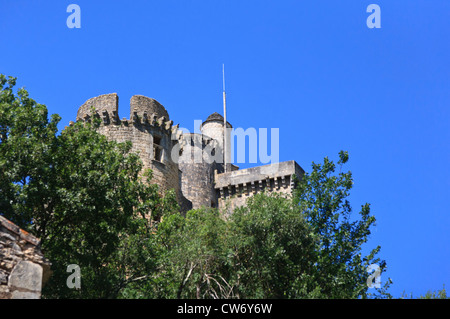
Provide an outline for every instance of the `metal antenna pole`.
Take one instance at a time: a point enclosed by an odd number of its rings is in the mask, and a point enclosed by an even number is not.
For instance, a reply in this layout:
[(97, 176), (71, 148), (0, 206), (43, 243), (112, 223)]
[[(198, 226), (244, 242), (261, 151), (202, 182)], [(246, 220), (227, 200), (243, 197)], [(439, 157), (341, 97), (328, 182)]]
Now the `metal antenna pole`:
[(226, 99), (225, 86), (225, 82), (224, 63), (223, 66), (223, 97), (224, 117), (224, 171), (226, 172), (228, 171), (227, 167), (228, 153), (228, 142), (227, 125), (226, 106)]

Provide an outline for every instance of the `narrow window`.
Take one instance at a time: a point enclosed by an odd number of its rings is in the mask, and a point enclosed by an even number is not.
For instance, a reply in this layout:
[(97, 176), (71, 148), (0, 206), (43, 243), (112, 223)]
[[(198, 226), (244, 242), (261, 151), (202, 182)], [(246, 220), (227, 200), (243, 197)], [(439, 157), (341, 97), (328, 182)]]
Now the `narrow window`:
[(163, 148), (161, 145), (161, 137), (155, 136), (154, 135), (153, 142), (154, 160), (162, 162), (162, 154)]

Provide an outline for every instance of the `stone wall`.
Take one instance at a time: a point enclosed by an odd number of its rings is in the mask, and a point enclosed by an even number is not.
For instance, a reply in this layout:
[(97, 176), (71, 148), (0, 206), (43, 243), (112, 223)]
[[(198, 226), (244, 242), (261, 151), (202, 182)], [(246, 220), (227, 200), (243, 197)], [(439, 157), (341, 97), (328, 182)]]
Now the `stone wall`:
[(268, 165), (260, 166), (219, 174), (215, 174), (214, 182), (218, 200), (218, 207), (223, 210), (226, 214), (230, 214), (236, 208), (244, 205), (249, 197), (261, 192), (274, 192), (284, 194), (289, 197), (296, 186), (293, 178), (294, 174), (300, 180), (304, 173), (302, 168), (294, 161), (287, 161)]
[(167, 111), (164, 106), (154, 99), (145, 96), (139, 95), (134, 95), (130, 100), (130, 114), (136, 113), (141, 114), (148, 113), (146, 114), (150, 115), (154, 114), (158, 118), (165, 117), (166, 120), (170, 120), (169, 115)]
[(117, 114), (118, 108), (118, 96), (115, 92), (110, 94), (107, 94), (92, 98), (88, 100), (78, 109), (77, 116), (77, 121), (82, 120), (92, 115), (92, 108), (98, 110), (105, 111), (111, 114)]
[(41, 289), (51, 274), (50, 268), (51, 264), (43, 255), (39, 247), (39, 240), (30, 234), (22, 230), (17, 226), (2, 216), (0, 216), (0, 299), (39, 299), (41, 296)]

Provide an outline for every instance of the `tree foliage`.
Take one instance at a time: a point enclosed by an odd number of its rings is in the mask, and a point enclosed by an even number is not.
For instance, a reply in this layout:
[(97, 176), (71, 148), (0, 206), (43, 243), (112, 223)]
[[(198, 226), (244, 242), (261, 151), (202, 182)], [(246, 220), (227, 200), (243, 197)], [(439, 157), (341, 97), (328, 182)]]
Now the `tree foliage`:
[(247, 205), (236, 210), (232, 216), (230, 221), (233, 232), (234, 251), (233, 268), (237, 270), (236, 283), (240, 296), (246, 298), (296, 298), (305, 297), (309, 292), (305, 289), (313, 266), (311, 262), (315, 238), (300, 209), (290, 201), (278, 194), (267, 195), (261, 192), (248, 200)]
[(386, 286), (374, 293), (370, 292), (367, 283), (368, 274), (367, 267), (372, 264), (378, 265), (383, 273), (386, 269), (386, 262), (377, 257), (381, 247), (377, 246), (366, 256), (362, 256), (362, 247), (368, 240), (376, 220), (374, 216), (370, 214), (370, 205), (366, 203), (361, 208), (356, 219), (351, 216), (352, 208), (348, 199), (353, 183), (352, 172), (342, 172), (342, 167), (349, 160), (348, 152), (340, 151), (338, 160), (339, 172), (336, 172), (336, 165), (326, 157), (323, 164), (312, 163), (312, 172), (305, 174), (294, 193), (294, 200), (300, 208), (317, 239), (314, 251), (314, 265), (312, 275), (312, 284), (321, 292), (318, 296), (328, 298), (366, 298), (370, 296), (385, 297), (391, 297), (386, 291), (390, 284), (390, 279), (386, 282)]
[(423, 295), (418, 296), (420, 297), (414, 297), (412, 293), (409, 294), (409, 295), (404, 292), (401, 297), (401, 299), (450, 299), (450, 297), (447, 293), (445, 287), (445, 285), (442, 286), (444, 287), (440, 290), (434, 291), (428, 291)]
[(308, 227), (298, 208), (292, 206), (292, 202), (278, 195), (257, 194), (249, 200), (247, 205), (236, 210), (229, 219), (225, 219), (218, 210), (209, 208), (189, 211), (185, 216), (179, 213), (165, 215), (155, 234), (160, 251), (158, 268), (146, 286), (137, 286), (125, 292), (127, 297), (156, 298), (292, 298), (302, 296), (305, 288), (303, 282), (310, 270), (311, 265), (310, 261), (313, 239), (310, 235)]

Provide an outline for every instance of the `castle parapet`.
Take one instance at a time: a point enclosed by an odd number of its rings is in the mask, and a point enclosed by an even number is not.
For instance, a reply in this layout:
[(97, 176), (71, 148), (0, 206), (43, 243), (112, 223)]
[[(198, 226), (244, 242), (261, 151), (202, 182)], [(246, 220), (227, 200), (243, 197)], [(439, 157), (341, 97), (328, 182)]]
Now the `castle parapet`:
[(219, 174), (215, 173), (214, 184), (219, 202), (219, 208), (226, 208), (227, 204), (232, 212), (236, 207), (245, 205), (247, 197), (263, 191), (283, 193), (290, 195), (296, 186), (293, 177), (294, 174), (300, 180), (305, 171), (294, 161), (283, 162), (239, 170)]
[(84, 103), (78, 110), (76, 119), (77, 121), (86, 119), (91, 116), (93, 107), (97, 112), (106, 112), (109, 114), (113, 114), (118, 112), (118, 96), (115, 92), (110, 94), (106, 94), (91, 98)]
[(181, 132), (178, 130), (178, 126), (173, 127), (173, 121), (170, 120), (168, 112), (159, 102), (154, 99), (139, 95), (134, 95), (130, 101), (130, 118), (119, 118), (118, 109), (118, 95), (114, 93), (94, 97), (86, 101), (78, 110), (76, 119), (78, 121), (91, 122), (93, 116), (101, 119), (103, 125), (128, 125), (132, 124), (137, 125), (148, 125), (152, 127), (157, 127), (165, 131), (170, 134), (173, 133), (179, 137), (174, 140), (180, 139)]
[(142, 117), (147, 116), (153, 116), (159, 119), (164, 118), (166, 122), (170, 120), (169, 115), (166, 109), (159, 102), (154, 99), (145, 96), (139, 95), (134, 95), (130, 101), (130, 112), (131, 116), (136, 115)]

